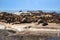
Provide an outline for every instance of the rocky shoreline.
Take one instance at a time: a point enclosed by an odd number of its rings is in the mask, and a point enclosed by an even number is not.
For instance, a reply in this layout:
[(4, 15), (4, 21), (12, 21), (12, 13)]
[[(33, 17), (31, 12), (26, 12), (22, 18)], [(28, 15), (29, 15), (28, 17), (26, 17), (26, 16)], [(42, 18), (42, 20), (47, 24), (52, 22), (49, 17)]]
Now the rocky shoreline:
[(17, 15), (12, 13), (3, 12), (0, 12), (0, 20), (1, 22), (12, 23), (20, 24), (21, 23), (28, 23), (37, 22), (41, 22), (39, 21), (43, 22), (54, 23), (60, 23), (60, 14), (52, 12), (40, 12), (40, 10), (38, 13), (34, 12), (36, 13), (32, 12), (23, 13), (23, 12), (19, 14), (21, 15)]
[(54, 12), (45, 12), (40, 11), (36, 12), (29, 12), (25, 13), (23, 12), (20, 14), (19, 15), (11, 13), (4, 12), (0, 12), (0, 40), (45, 40), (46, 38), (55, 37), (60, 37), (60, 14), (58, 14)]

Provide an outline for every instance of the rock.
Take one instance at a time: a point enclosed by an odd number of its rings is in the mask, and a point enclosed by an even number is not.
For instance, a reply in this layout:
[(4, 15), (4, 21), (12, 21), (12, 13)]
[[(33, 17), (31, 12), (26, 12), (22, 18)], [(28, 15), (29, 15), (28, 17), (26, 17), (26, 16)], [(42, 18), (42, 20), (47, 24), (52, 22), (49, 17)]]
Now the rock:
[(45, 22), (41, 25), (45, 26), (48, 25), (48, 24), (49, 23)]
[(15, 21), (15, 22), (12, 23), (14, 24), (20, 24), (20, 22), (19, 21)]
[(0, 36), (8, 36), (9, 34), (7, 30), (3, 30), (0, 32)]
[(32, 27), (33, 26), (27, 26), (29, 27), (25, 27), (25, 29), (28, 29)]
[(26, 22), (26, 18), (23, 18), (21, 21), (21, 23), (25, 23)]
[(23, 18), (21, 22), (22, 23), (31, 23), (31, 20), (27, 18)]
[(16, 33), (16, 31), (12, 30), (8, 30), (8, 32), (12, 33)]
[(44, 20), (40, 19), (38, 20), (38, 24), (43, 23), (43, 21)]
[(0, 24), (0, 29), (1, 29), (5, 30), (6, 28), (6, 26), (2, 24)]

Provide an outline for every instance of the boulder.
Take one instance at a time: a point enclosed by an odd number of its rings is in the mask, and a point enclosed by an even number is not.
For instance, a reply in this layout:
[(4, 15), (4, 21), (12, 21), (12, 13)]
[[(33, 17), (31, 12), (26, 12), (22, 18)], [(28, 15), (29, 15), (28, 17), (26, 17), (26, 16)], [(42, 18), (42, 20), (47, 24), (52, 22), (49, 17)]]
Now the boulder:
[(45, 22), (41, 19), (39, 19), (38, 22), (38, 24)]
[(23, 18), (21, 22), (22, 23), (31, 23), (31, 20), (28, 18)]
[(45, 22), (41, 25), (44, 26), (49, 25), (47, 24), (49, 23)]

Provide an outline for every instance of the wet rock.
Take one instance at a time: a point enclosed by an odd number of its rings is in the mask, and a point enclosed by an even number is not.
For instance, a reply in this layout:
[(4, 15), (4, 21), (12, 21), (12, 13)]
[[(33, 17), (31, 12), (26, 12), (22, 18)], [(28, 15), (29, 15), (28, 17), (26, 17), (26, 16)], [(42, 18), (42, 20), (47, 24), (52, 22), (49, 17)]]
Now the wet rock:
[(43, 26), (47, 26), (48, 24), (49, 23), (45, 22), (41, 25)]

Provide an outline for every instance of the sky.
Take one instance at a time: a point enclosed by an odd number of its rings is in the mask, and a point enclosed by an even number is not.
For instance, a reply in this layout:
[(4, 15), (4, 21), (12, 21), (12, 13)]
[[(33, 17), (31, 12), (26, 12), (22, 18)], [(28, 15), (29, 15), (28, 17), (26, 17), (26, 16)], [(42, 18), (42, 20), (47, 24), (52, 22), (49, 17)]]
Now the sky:
[(0, 11), (3, 10), (54, 10), (57, 11), (55, 10), (60, 10), (60, 0), (0, 0)]

